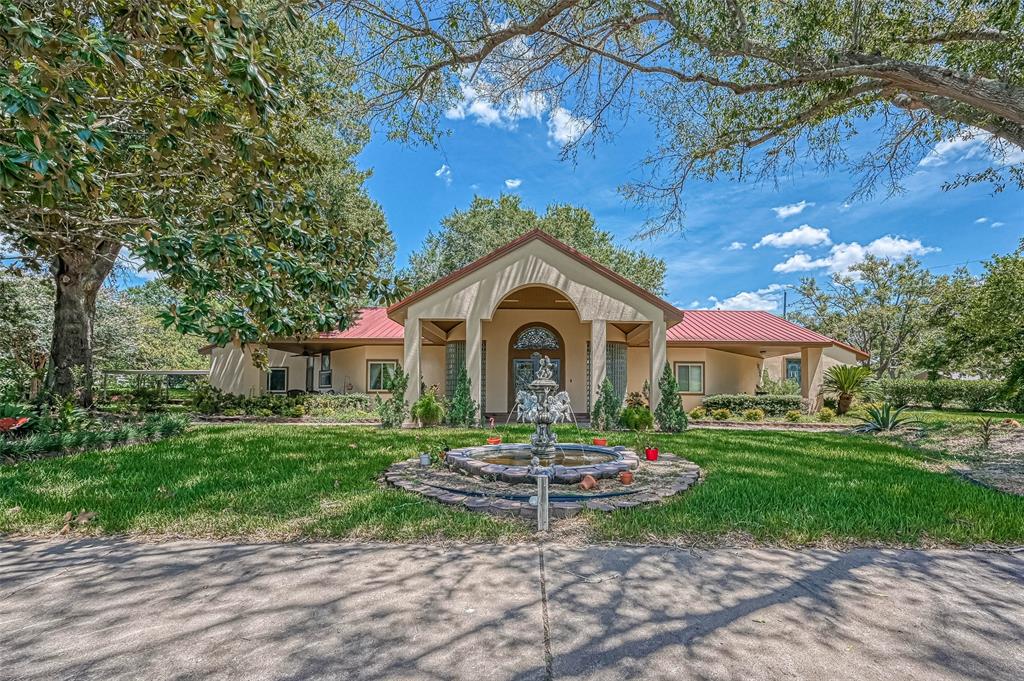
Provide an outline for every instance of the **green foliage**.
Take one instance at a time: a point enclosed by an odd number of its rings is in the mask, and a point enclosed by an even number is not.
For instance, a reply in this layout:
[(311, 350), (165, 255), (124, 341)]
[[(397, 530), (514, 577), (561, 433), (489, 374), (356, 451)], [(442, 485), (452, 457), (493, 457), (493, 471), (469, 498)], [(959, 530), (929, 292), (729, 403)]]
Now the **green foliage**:
[(818, 421), (824, 423), (832, 422), (836, 416), (835, 411), (828, 407), (824, 407), (818, 411), (817, 416)]
[(706, 409), (711, 410), (718, 408), (727, 408), (735, 412), (741, 412), (747, 409), (759, 408), (763, 410), (768, 416), (780, 416), (793, 409), (800, 410), (803, 401), (799, 395), (755, 395), (739, 394), (737, 395), (716, 395), (708, 396), (703, 399), (703, 404)]
[(733, 414), (731, 410), (727, 408), (719, 408), (711, 410), (710, 415), (713, 420), (722, 421), (727, 420), (731, 418)]
[(760, 392), (770, 395), (800, 395), (800, 386), (797, 381), (790, 379), (786, 379), (776, 380), (772, 379), (768, 371), (764, 370), (758, 387)]
[(73, 423), (51, 421), (49, 430), (38, 430), (27, 437), (17, 438), (0, 438), (0, 461), (18, 462), (42, 456), (67, 455), (137, 441), (154, 441), (175, 436), (185, 431), (190, 423), (188, 416), (181, 414), (156, 414), (138, 422), (126, 423), (98, 424), (90, 420)]
[(598, 431), (604, 431), (614, 427), (618, 424), (621, 407), (621, 403), (609, 378), (605, 378), (600, 385), (598, 398), (594, 402), (591, 411), (591, 423)]
[(522, 206), (520, 196), (502, 195), (497, 199), (475, 197), (469, 209), (462, 211), (457, 210), (442, 220), (440, 231), (429, 234), (420, 250), (411, 255), (408, 277), (415, 288), (421, 288), (487, 254), (496, 248), (534, 229), (541, 229), (629, 279), (640, 286), (658, 294), (664, 291), (665, 264), (663, 260), (615, 244), (611, 233), (597, 228), (593, 216), (585, 209), (568, 205), (551, 204), (542, 217), (530, 209)]
[(631, 407), (648, 407), (648, 399), (645, 392), (631, 391), (626, 394), (624, 401), (624, 406), (628, 408)]
[(790, 410), (785, 413), (784, 417), (787, 422), (795, 423), (800, 421), (802, 417), (802, 412), (799, 410)]
[(986, 450), (990, 448), (991, 441), (996, 425), (995, 419), (991, 417), (978, 419), (978, 430), (981, 441), (982, 448)]
[(839, 364), (831, 367), (826, 371), (822, 384), (822, 393), (836, 397), (837, 401), (837, 412), (841, 415), (847, 412), (855, 397), (867, 397), (877, 394), (877, 387), (873, 379), (871, 370), (865, 366)]
[(894, 407), (887, 403), (877, 406), (873, 405), (866, 408), (866, 416), (858, 418), (862, 423), (853, 430), (860, 432), (885, 432), (897, 430), (921, 421), (904, 415), (905, 407)]
[(974, 411), (980, 411), (1004, 404), (1013, 411), (1013, 398), (1005, 399), (1006, 389), (1004, 382), (989, 380), (963, 380), (943, 379), (933, 380), (895, 379), (884, 379), (878, 382), (879, 388), (886, 401), (896, 406), (921, 405), (929, 405), (936, 409), (956, 405)]
[(708, 410), (703, 407), (694, 407), (689, 413), (689, 419), (694, 420), (701, 420), (706, 418), (708, 414)]
[(386, 379), (386, 388), (390, 393), (388, 400), (382, 400), (378, 395), (376, 403), (376, 412), (383, 428), (400, 428), (408, 415), (409, 405), (405, 398), (406, 391), (410, 376), (399, 367), (395, 371), (391, 372)]
[(465, 427), (476, 425), (478, 417), (478, 406), (471, 396), (471, 383), (465, 368), (461, 367), (454, 391), (448, 408), (447, 423), (452, 426)]
[(679, 393), (675, 374), (670, 366), (666, 361), (658, 383), (661, 397), (654, 414), (659, 429), (663, 432), (679, 432), (685, 430), (688, 426), (687, 417)]
[(919, 261), (909, 257), (901, 261), (878, 258), (870, 255), (864, 261), (853, 266), (848, 273), (836, 273), (824, 287), (815, 278), (805, 278), (800, 283), (797, 320), (816, 331), (859, 347), (870, 354), (870, 367), (876, 376), (892, 376), (913, 367), (917, 344), (922, 338), (933, 311), (932, 296), (939, 280), (922, 267)]
[(742, 411), (742, 416), (745, 421), (754, 422), (765, 421), (765, 410), (758, 408), (753, 408)]
[(421, 425), (427, 427), (435, 425), (442, 422), (445, 416), (445, 409), (434, 390), (426, 390), (412, 406), (410, 411), (411, 417)]
[(644, 405), (637, 406), (626, 406), (622, 411), (619, 418), (619, 423), (624, 429), (635, 431), (646, 431), (652, 429), (654, 425), (654, 416), (648, 407)]
[[(160, 273), (179, 298), (162, 312), (165, 323), (220, 344), (344, 328), (363, 301), (389, 296), (395, 287), (386, 258), (393, 248), (380, 209), (366, 198), (353, 158), (368, 135), (359, 117), (351, 64), (340, 54), (338, 25), (307, 16), (308, 2), (270, 3), (236, 0), (213, 4), (192, 0), (146, 3), (136, 12), (121, 0), (71, 4), (38, 3), (31, 13), (6, 0), (0, 3), (0, 37), (8, 57), (0, 62), (0, 108), (6, 115), (0, 130), (0, 230), (8, 247), (21, 254), (18, 266), (37, 270), (50, 263), (62, 288), (57, 307), (70, 321), (56, 326), (49, 384), (62, 395), (75, 392), (75, 368), (89, 368), (92, 351), (88, 337), (92, 294), (112, 271), (117, 255), (126, 248), (143, 268)], [(86, 400), (91, 374), (87, 369), (81, 378)]]

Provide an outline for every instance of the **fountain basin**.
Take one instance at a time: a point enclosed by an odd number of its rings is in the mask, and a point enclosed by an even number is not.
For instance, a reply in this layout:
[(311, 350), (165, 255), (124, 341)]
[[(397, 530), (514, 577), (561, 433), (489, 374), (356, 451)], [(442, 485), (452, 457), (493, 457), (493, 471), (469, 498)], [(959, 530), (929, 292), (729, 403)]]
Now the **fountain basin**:
[[(574, 484), (579, 482), (585, 474), (598, 479), (618, 477), (619, 472), (636, 469), (639, 465), (639, 458), (634, 451), (623, 447), (605, 447), (574, 443), (556, 444), (553, 455), (541, 458), (539, 465), (552, 468), (553, 474), (549, 480), (555, 484)], [(480, 446), (450, 450), (445, 459), (447, 466), (474, 476), (487, 477), (510, 483), (531, 483), (536, 479), (529, 471), (532, 455), (530, 444), (514, 444)]]

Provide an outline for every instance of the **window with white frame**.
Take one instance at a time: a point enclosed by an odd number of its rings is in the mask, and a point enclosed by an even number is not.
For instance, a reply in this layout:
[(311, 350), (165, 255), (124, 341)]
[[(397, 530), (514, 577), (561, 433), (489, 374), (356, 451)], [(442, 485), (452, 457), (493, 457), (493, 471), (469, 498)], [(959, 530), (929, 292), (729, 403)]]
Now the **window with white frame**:
[(787, 358), (785, 366), (786, 368), (786, 380), (791, 380), (801, 384), (801, 376), (802, 364), (801, 359)]
[(397, 370), (397, 361), (391, 360), (369, 360), (367, 363), (367, 392), (382, 392), (387, 391), (392, 376)]
[(689, 394), (704, 394), (704, 368), (705, 366), (703, 362), (677, 362), (675, 365), (675, 373), (679, 392)]
[(320, 365), (318, 377), (318, 388), (329, 388), (333, 387), (333, 376), (331, 366), (331, 358), (330, 353), (324, 353), (320, 355)]
[(268, 369), (267, 378), (267, 391), (273, 393), (283, 393), (287, 392), (288, 380), (288, 369), (285, 367), (272, 367)]

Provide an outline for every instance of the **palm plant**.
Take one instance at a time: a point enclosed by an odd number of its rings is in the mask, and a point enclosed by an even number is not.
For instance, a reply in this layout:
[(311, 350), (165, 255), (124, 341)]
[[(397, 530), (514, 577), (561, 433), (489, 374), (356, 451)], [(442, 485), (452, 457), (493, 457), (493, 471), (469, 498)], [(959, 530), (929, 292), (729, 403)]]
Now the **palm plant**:
[(877, 388), (870, 369), (865, 366), (843, 365), (836, 365), (826, 371), (822, 385), (823, 394), (834, 396), (837, 400), (837, 414), (842, 415), (848, 411), (854, 398), (871, 396), (877, 393)]
[(893, 431), (911, 424), (920, 423), (920, 420), (911, 418), (903, 415), (906, 407), (894, 407), (887, 403), (877, 406), (871, 406), (867, 408), (865, 417), (857, 417), (862, 423), (853, 430), (860, 432), (880, 432)]

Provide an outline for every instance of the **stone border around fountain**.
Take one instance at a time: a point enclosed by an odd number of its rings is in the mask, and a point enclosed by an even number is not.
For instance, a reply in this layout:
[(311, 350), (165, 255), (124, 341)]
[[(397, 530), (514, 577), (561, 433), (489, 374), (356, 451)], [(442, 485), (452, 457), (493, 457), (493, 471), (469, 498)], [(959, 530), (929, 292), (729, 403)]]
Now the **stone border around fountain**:
[[(534, 481), (534, 477), (530, 474), (528, 465), (510, 465), (489, 463), (476, 458), (476, 454), (506, 451), (522, 451), (523, 445), (489, 445), (455, 449), (448, 452), (446, 460), (448, 466), (478, 477), (487, 477), (509, 483), (526, 483)], [(635, 470), (639, 467), (639, 458), (633, 450), (621, 446), (611, 447), (603, 447), (573, 444), (572, 449), (577, 450), (616, 455), (618, 459), (604, 463), (570, 467), (558, 465), (553, 466), (552, 484), (572, 484), (580, 482), (585, 475), (592, 475), (595, 479), (614, 478), (624, 471)]]
[[(675, 469), (672, 475), (663, 478), (653, 485), (639, 485), (637, 492), (611, 496), (581, 497), (571, 501), (553, 501), (550, 505), (550, 513), (553, 518), (573, 517), (585, 509), (607, 512), (656, 503), (686, 491), (702, 480), (702, 471), (699, 466), (688, 460), (670, 453), (661, 453), (658, 462), (644, 462), (644, 468), (664, 466)], [(450, 488), (432, 485), (422, 479), (424, 469), (415, 458), (394, 463), (383, 475), (383, 482), (404, 490), (422, 495), (447, 505), (459, 506), (471, 511), (482, 512), (505, 517), (536, 518), (537, 509), (527, 501), (504, 498), (499, 494), (489, 494), (469, 493), (469, 490), (456, 491)]]

